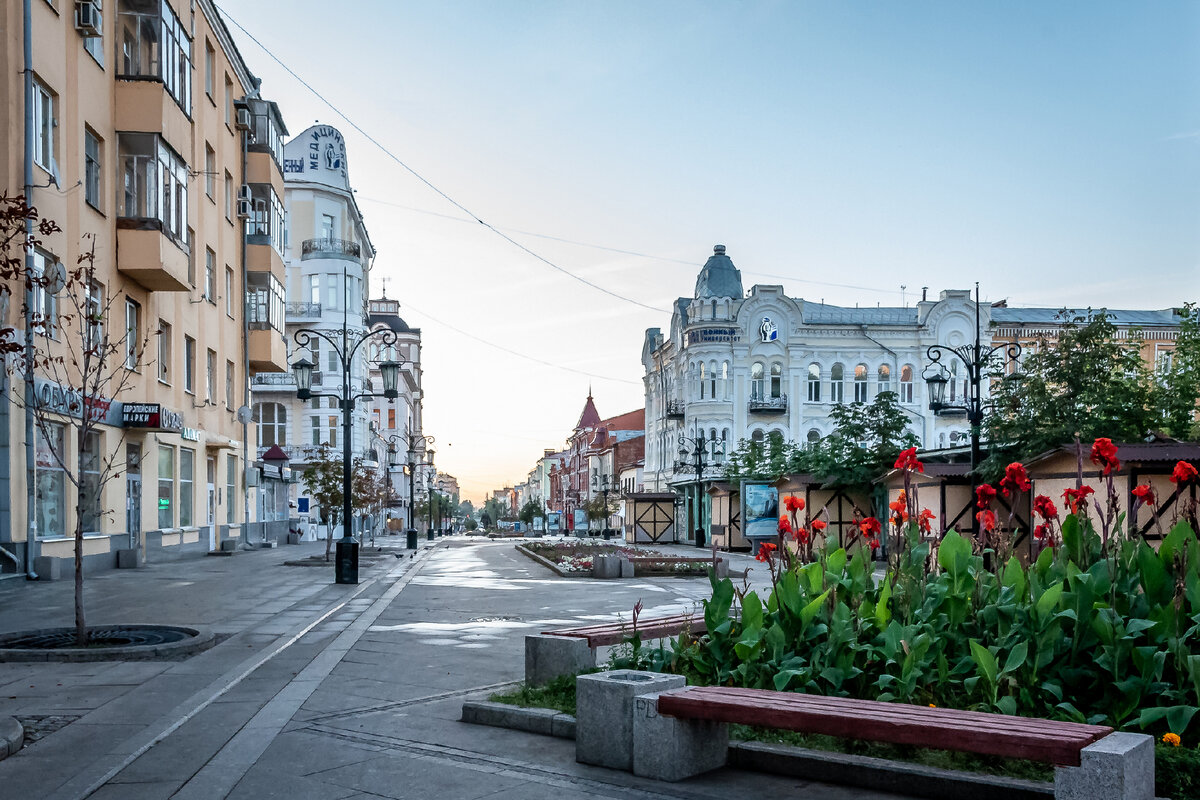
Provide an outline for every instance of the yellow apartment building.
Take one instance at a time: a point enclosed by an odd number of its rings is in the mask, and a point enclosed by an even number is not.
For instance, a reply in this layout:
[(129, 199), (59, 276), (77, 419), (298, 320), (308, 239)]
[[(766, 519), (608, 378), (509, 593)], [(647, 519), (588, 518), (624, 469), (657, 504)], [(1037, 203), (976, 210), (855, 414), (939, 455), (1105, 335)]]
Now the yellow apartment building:
[[(0, 187), (10, 195), (27, 195), (40, 214), (63, 228), (25, 258), (34, 271), (72, 267), (94, 241), (98, 284), (91, 290), (97, 304), (108, 308), (107, 327), (132, 333), (122, 354), (133, 375), (128, 390), (107, 400), (98, 431), (86, 445), (81, 473), (85, 494), (96, 465), (112, 459), (115, 476), (84, 503), (85, 569), (94, 570), (236, 547), (238, 540), (257, 541), (266, 533), (254, 517), (256, 475), (248, 383), (256, 373), (285, 371), (282, 141), (287, 133), (276, 105), (264, 99), (211, 0), (13, 0), (0, 6), (0, 59), (7, 77), (0, 81), (0, 103), (8, 112), (0, 122)], [(52, 576), (72, 563), (77, 493), (53, 452), (69, 465), (78, 457), (69, 420), (71, 388), (39, 370), (33, 388), (63, 420), (31, 428), (22, 402), (27, 383), (11, 363), (0, 398), (0, 551), (0, 571)], [(47, 324), (33, 327), (39, 349), (65, 349), (72, 329), (52, 291), (16, 288), (3, 309), (3, 322), (24, 337), (30, 308), (45, 315)]]

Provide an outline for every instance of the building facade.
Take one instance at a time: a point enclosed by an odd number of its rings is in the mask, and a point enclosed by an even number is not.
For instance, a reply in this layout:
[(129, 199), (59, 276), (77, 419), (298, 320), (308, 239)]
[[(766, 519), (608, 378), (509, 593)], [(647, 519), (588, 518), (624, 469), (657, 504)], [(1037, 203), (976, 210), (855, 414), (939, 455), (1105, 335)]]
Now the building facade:
[[(32, 426), (13, 397), (27, 396), (21, 377), (5, 376), (0, 410), (0, 547), (28, 566), (37, 558), (70, 561), (76, 517), (76, 492), (60, 464), (79, 464), (85, 493), (86, 560), (92, 569), (116, 565), (118, 550), (151, 560), (217, 548), (221, 541), (243, 537), (258, 516), (247, 478), (255, 432), (248, 408), (250, 376), (287, 369), (282, 327), (282, 215), (277, 200), (283, 185), (280, 143), (286, 132), (277, 108), (264, 98), (211, 1), (78, 3), (32, 2), (28, 21), (19, 2), (3, 5), (0, 57), (8, 77), (0, 81), (0, 101), (9, 112), (1, 123), (0, 181), (8, 195), (26, 195), (42, 216), (63, 228), (26, 256), (29, 269), (44, 276), (77, 264), (80, 254), (95, 250), (96, 281), (88, 290), (87, 311), (123, 344), (129, 386), (116, 397), (104, 398), (100, 424), (81, 454), (71, 436), (71, 376), (35, 369), (33, 390), (46, 423)], [(32, 328), (38, 353), (63, 354), (82, 333), (67, 315), (68, 300), (52, 284), (27, 293), (16, 285), (3, 309), (3, 322), (19, 333)], [(112, 463), (114, 478), (96, 489), (101, 464)], [(19, 33), (28, 23), (33, 48), (25, 50)], [(78, 4), (98, 13), (75, 14)]]

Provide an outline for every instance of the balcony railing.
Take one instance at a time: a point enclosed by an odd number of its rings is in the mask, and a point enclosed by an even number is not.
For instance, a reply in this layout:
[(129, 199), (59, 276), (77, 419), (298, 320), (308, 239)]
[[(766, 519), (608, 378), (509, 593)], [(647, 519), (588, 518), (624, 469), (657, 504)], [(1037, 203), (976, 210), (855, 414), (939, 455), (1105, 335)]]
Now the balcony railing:
[(748, 402), (748, 408), (749, 412), (773, 413), (785, 413), (787, 410), (787, 395), (784, 394), (778, 397), (760, 397), (752, 395)]
[(288, 320), (295, 319), (320, 319), (322, 312), (322, 306), (320, 303), (302, 302), (287, 302), (285, 310), (285, 315)]
[[(251, 376), (251, 387), (269, 387), (290, 388), (294, 389), (296, 385), (294, 375), (290, 372), (283, 373), (277, 372), (263, 372)], [(321, 372), (313, 372), (313, 384), (319, 384), (321, 380)]]
[(358, 261), (361, 257), (361, 247), (358, 242), (333, 238), (315, 238), (302, 241), (302, 260), (324, 257), (347, 258)]
[(672, 400), (667, 402), (666, 407), (666, 415), (667, 419), (684, 419), (685, 415), (685, 405), (683, 401), (679, 400)]

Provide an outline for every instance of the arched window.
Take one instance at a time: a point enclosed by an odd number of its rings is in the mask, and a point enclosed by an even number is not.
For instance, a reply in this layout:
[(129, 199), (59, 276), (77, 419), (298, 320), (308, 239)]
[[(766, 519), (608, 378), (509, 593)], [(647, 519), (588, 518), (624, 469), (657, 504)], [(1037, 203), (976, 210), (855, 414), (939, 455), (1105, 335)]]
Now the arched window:
[(808, 402), (818, 402), (821, 400), (820, 369), (819, 365), (814, 363), (809, 366), (808, 371)]
[(768, 435), (769, 449), (769, 453), (773, 455), (779, 454), (782, 450), (784, 442), (784, 434), (777, 430), (772, 430)]
[(764, 434), (762, 430), (756, 430), (752, 432), (751, 439), (752, 443), (761, 445), (764, 440)]
[(777, 364), (772, 364), (770, 370), (770, 389), (772, 398), (780, 398), (782, 394), (782, 372), (781, 365)]
[(844, 402), (844, 373), (842, 364), (834, 364), (831, 369), (831, 385), (830, 398), (831, 402), (839, 403)]
[(752, 365), (751, 374), (751, 397), (754, 399), (763, 399), (764, 395), (764, 368), (762, 362), (757, 362)]
[(952, 359), (949, 365), (948, 388), (948, 400), (953, 403), (956, 399), (956, 389), (958, 382), (958, 362)]
[(807, 444), (809, 449), (815, 449), (821, 438), (819, 431), (815, 428), (809, 430), (807, 434)]
[(717, 302), (714, 298), (711, 302), (711, 315), (714, 320), (717, 315)]
[(865, 364), (860, 364), (855, 367), (854, 374), (854, 402), (865, 403), (867, 399), (868, 377), (867, 368)]
[(729, 362), (727, 361), (722, 363), (721, 375), (722, 387), (722, 399), (727, 399), (730, 397), (729, 380)]
[(888, 365), (884, 364), (879, 367), (878, 372), (878, 386), (877, 390), (879, 393), (890, 392), (891, 390), (890, 379), (890, 369)]
[(709, 366), (709, 395), (710, 399), (717, 399), (717, 370), (715, 362), (711, 362)]
[(258, 424), (258, 448), (267, 448), (273, 445), (286, 445), (287, 414), (286, 407), (278, 403), (260, 403), (255, 405), (254, 414), (254, 419)]
[(702, 361), (699, 366), (699, 397), (701, 400), (705, 399), (705, 392), (706, 372), (705, 365)]
[(900, 403), (913, 403), (913, 369), (911, 365), (906, 365), (901, 368), (900, 383)]

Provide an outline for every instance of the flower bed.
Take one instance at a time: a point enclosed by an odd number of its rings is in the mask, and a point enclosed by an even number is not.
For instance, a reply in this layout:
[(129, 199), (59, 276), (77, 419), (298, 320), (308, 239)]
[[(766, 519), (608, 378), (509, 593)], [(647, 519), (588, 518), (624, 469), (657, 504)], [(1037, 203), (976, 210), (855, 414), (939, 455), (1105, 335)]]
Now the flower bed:
[(679, 559), (658, 551), (594, 541), (581, 540), (551, 543), (539, 542), (522, 543), (520, 547), (550, 562), (563, 573), (578, 574), (590, 574), (597, 556), (620, 556), (632, 560), (635, 566), (635, 575), (640, 577), (655, 576), (705, 576), (711, 563), (708, 559)]

